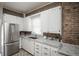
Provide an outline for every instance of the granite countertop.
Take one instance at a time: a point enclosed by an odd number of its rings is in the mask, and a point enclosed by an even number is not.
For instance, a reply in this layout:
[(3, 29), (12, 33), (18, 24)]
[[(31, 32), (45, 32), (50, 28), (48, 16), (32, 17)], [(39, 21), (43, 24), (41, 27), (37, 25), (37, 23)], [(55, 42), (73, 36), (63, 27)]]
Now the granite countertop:
[(39, 42), (41, 42), (39, 43), (50, 45), (48, 46), (53, 46), (55, 48), (59, 48), (60, 44), (60, 42), (53, 40), (42, 38), (40, 38), (34, 41)]
[(61, 45), (62, 43), (62, 47), (58, 50), (59, 53), (63, 53), (67, 55), (74, 56), (79, 56), (79, 45), (75, 45), (64, 43), (62, 41)]
[[(49, 39), (46, 39), (42, 36), (38, 36), (38, 38), (36, 39), (32, 39), (30, 38), (30, 40), (33, 40), (37, 42), (51, 46), (56, 47), (54, 48), (59, 48), (59, 47), (61, 43), (57, 41)], [(33, 35), (27, 35), (29, 36), (25, 36), (21, 38), (25, 38), (25, 39), (31, 37), (33, 37)]]

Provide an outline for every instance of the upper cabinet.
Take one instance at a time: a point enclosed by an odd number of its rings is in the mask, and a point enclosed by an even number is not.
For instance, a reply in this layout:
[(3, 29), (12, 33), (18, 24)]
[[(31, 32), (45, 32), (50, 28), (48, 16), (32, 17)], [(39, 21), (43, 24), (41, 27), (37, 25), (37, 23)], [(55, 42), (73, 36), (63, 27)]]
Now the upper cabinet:
[(62, 19), (62, 10), (61, 6), (57, 6), (59, 7), (55, 7), (42, 12), (41, 13), (41, 17), (42, 27), (41, 25), (42, 29), (42, 32), (57, 33), (60, 33), (61, 35), (61, 29), (62, 29), (61, 25)]
[(12, 15), (6, 14), (5, 13), (3, 19), (4, 17), (4, 22), (11, 23), (17, 23), (14, 21), (17, 21), (16, 18), (17, 17)]
[(18, 17), (16, 17), (16, 19), (19, 25), (19, 31), (24, 31), (24, 18)]
[(12, 23), (20, 25), (19, 26), (19, 31), (23, 31), (24, 29), (23, 21), (24, 19), (20, 17), (11, 15), (9, 14), (4, 14), (4, 18), (3, 16), (4, 22), (8, 23)]
[(25, 17), (24, 20), (24, 25), (25, 31), (32, 31), (32, 22), (30, 17)]

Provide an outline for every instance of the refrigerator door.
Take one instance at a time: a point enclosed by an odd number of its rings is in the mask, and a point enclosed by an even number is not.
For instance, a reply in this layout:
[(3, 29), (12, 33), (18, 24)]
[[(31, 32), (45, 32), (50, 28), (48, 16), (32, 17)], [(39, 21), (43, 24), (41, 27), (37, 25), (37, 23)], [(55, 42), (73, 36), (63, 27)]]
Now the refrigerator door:
[(5, 56), (9, 56), (14, 54), (19, 51), (19, 42), (17, 42), (13, 43), (5, 44), (5, 50), (4, 48), (5, 52)]
[(4, 39), (5, 42), (3, 43), (9, 43), (14, 42), (19, 40), (19, 36), (18, 25), (16, 24), (10, 24), (6, 23), (5, 26), (5, 41)]
[(10, 24), (10, 27), (11, 31), (10, 29), (11, 36), (11, 40), (14, 41), (18, 41), (19, 39), (19, 35), (18, 24)]

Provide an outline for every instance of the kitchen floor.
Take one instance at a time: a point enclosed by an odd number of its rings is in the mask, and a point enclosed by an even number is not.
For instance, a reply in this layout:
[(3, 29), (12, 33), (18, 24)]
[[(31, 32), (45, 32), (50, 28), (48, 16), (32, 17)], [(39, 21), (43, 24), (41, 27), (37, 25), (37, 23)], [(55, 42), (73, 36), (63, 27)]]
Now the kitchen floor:
[(17, 53), (11, 56), (33, 56), (31, 54), (26, 51), (22, 49), (19, 49), (21, 50)]

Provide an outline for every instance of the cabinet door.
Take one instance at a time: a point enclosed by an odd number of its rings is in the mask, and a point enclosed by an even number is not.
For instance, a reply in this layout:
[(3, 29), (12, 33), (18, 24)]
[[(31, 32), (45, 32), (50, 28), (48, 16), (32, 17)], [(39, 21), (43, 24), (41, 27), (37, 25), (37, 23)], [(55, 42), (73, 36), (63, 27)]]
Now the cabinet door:
[(42, 32), (48, 32), (48, 21), (49, 17), (48, 14), (48, 10), (41, 12), (41, 26)]
[(22, 48), (30, 53), (34, 55), (34, 40), (29, 39), (31, 38), (25, 38), (27, 39), (23, 39), (22, 42)]
[(16, 16), (11, 15), (7, 14), (4, 14), (4, 21), (8, 23), (16, 23)]
[(20, 25), (19, 26), (19, 31), (23, 31), (23, 26), (24, 22), (23, 24), (23, 18), (20, 17), (7, 14), (4, 14), (4, 18), (3, 16), (5, 22), (8, 23), (12, 23)]
[(42, 43), (35, 42), (35, 50), (41, 51), (41, 46), (42, 48), (41, 44)]
[(24, 19), (20, 17), (16, 17), (17, 22), (16, 20), (17, 24), (19, 24), (19, 31), (24, 31)]
[(28, 41), (28, 45), (29, 49), (28, 47), (28, 52), (30, 52), (33, 56), (34, 54), (34, 40), (33, 40), (29, 38)]
[(47, 30), (51, 33), (60, 33), (61, 31), (61, 17), (62, 13), (61, 12), (62, 10), (60, 6), (53, 8), (48, 10), (49, 22), (48, 20), (49, 24), (48, 29), (50, 30)]
[(25, 28), (25, 30), (28, 31), (32, 31), (32, 27), (31, 18), (30, 17), (26, 17), (24, 21), (25, 26), (24, 24)]

